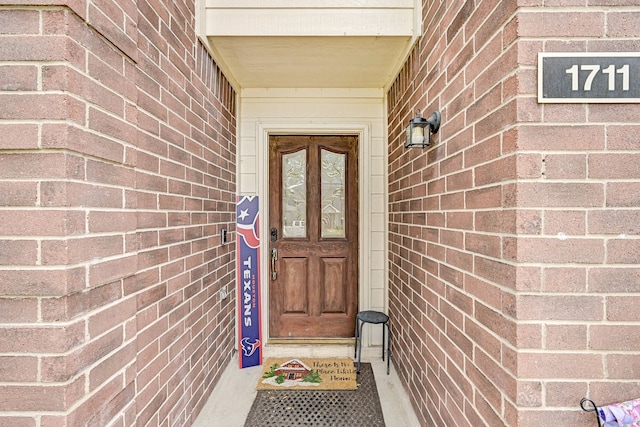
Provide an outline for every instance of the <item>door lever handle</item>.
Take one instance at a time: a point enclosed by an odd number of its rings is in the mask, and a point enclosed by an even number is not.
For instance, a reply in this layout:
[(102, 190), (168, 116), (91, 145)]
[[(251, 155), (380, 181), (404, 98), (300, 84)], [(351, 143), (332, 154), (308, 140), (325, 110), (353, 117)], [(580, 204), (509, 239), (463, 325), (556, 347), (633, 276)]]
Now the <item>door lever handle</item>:
[(272, 248), (271, 251), (271, 279), (275, 281), (277, 278), (277, 272), (275, 266), (275, 262), (277, 261), (278, 257), (278, 253), (276, 248)]

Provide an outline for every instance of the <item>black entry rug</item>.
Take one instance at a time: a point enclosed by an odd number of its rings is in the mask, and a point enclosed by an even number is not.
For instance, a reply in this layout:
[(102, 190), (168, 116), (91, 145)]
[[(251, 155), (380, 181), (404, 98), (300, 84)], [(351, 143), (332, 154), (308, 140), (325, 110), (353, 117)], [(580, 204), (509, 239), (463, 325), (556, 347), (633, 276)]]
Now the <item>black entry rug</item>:
[(357, 377), (358, 386), (357, 390), (259, 390), (245, 422), (245, 427), (265, 427), (269, 426), (280, 427), (317, 426), (346, 427), (385, 427), (384, 420), (372, 368), (370, 363), (361, 363), (361, 372)]

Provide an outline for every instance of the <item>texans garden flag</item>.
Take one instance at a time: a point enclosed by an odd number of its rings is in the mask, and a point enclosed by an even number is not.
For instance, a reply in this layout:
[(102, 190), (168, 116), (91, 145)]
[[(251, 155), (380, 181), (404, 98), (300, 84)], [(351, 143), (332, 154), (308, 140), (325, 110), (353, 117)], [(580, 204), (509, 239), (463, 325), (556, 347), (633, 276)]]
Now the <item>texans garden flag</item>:
[(259, 248), (260, 244), (259, 231), (259, 218), (258, 211), (259, 205), (257, 196), (237, 196), (237, 248), (238, 318), (240, 368), (262, 365), (260, 299)]

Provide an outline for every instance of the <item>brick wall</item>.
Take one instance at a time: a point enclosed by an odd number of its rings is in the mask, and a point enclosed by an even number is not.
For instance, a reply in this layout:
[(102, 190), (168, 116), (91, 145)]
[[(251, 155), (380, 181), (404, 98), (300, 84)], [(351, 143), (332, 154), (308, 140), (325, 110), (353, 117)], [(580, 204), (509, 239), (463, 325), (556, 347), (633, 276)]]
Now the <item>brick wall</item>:
[[(17, 0), (12, 6), (0, 7), (0, 314), (0, 426), (146, 426), (191, 425), (232, 354), (234, 334), (234, 244), (220, 245), (220, 228), (233, 230), (235, 206), (235, 94), (194, 33), (194, 2), (60, 2), (44, 7)], [(220, 301), (218, 291), (225, 285), (232, 297)]]
[[(578, 410), (579, 400), (586, 395), (603, 404), (639, 397), (640, 352), (638, 304), (640, 287), (640, 197), (639, 104), (537, 104), (537, 53), (543, 51), (640, 51), (640, 15), (630, 2), (588, 2), (528, 2), (522, 10), (513, 2), (482, 1), (424, 3), (424, 35), (388, 92), (389, 160), (390, 315), (392, 319), (394, 360), (423, 425), (486, 426), (594, 425), (593, 415)], [(403, 129), (418, 107), (426, 118), (437, 108), (442, 112), (443, 126), (428, 150), (403, 149)]]

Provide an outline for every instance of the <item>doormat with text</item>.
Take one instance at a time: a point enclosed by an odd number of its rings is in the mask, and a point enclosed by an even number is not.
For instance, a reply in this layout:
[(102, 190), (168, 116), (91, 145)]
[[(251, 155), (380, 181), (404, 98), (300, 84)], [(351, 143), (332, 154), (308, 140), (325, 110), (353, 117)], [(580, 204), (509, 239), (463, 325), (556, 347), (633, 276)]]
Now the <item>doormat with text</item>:
[(356, 375), (356, 369), (352, 360), (348, 358), (270, 358), (265, 361), (262, 375), (258, 382), (257, 389), (262, 390), (268, 389), (319, 390), (357, 390)]
[(244, 427), (297, 427), (304, 426), (327, 427), (384, 427), (385, 423), (373, 371), (370, 363), (362, 363), (361, 372), (358, 376), (358, 388), (354, 390), (319, 390), (315, 389), (295, 390), (258, 390), (254, 401), (245, 422)]

